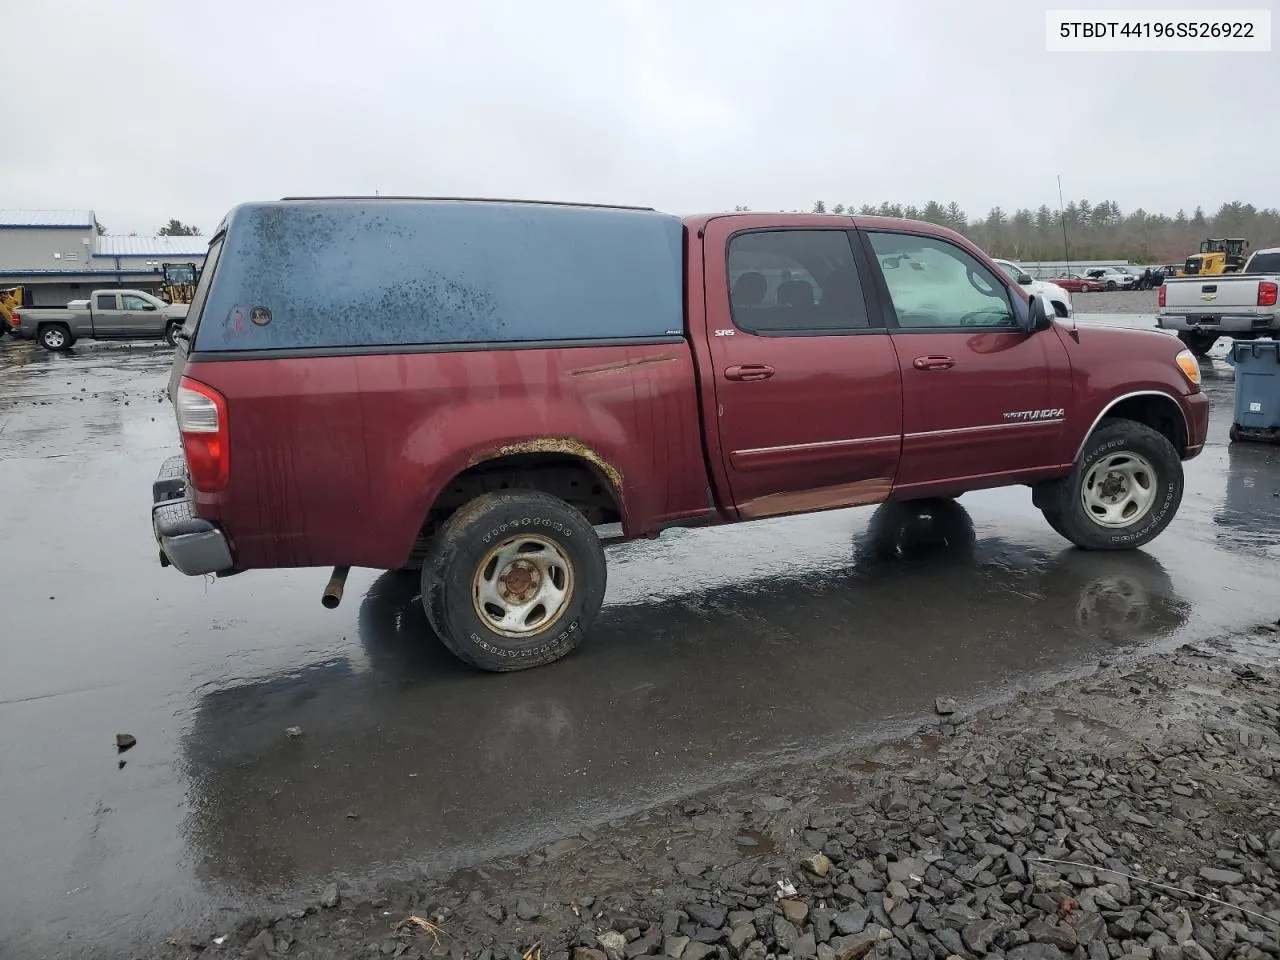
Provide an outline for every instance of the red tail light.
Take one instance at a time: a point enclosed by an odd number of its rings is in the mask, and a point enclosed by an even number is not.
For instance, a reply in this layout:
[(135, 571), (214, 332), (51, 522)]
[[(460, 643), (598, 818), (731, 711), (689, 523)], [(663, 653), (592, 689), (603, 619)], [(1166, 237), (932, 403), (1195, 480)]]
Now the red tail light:
[(1275, 306), (1277, 303), (1278, 286), (1276, 282), (1268, 281), (1260, 281), (1258, 285), (1257, 306)]
[(1162, 283), (1158, 290), (1158, 306), (1162, 307), (1166, 306), (1166, 286)]
[(10, 319), (9, 322), (11, 326), (16, 327), (20, 325), (20, 317), (18, 311), (11, 311)]
[(229, 443), (227, 407), (225, 398), (217, 391), (202, 383), (182, 377), (175, 398), (175, 409), (191, 484), (198, 492), (213, 493), (224, 489), (229, 479)]

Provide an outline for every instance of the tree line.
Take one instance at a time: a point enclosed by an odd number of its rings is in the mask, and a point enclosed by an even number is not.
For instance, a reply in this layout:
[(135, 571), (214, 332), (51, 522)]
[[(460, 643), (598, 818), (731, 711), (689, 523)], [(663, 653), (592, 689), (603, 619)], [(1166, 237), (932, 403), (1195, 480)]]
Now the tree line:
[[(167, 224), (159, 228), (156, 232), (155, 236), (183, 236), (198, 237), (202, 235), (199, 227), (186, 224), (177, 219), (170, 219)], [(94, 224), (96, 232), (100, 236), (107, 235), (108, 228), (95, 218)], [(128, 236), (135, 237), (139, 235), (135, 232), (131, 232)]]
[[(1179, 263), (1198, 250), (1201, 240), (1212, 237), (1245, 237), (1254, 249), (1280, 245), (1280, 210), (1239, 202), (1225, 203), (1211, 216), (1198, 206), (1190, 215), (1180, 208), (1174, 216), (1137, 209), (1125, 214), (1115, 201), (1092, 202), (1084, 199), (1069, 202), (1059, 211), (1042, 204), (1037, 210), (1021, 208), (1010, 213), (997, 205), (982, 219), (973, 219), (956, 203), (930, 201), (922, 206), (884, 202), (879, 205), (828, 204), (818, 200), (808, 212), (859, 215), (876, 215), (921, 220), (954, 229), (967, 237), (992, 256), (1027, 261), (1064, 259), (1064, 223), (1068, 253), (1072, 260), (1125, 260), (1138, 264)], [(750, 208), (740, 205), (734, 209), (744, 211)]]

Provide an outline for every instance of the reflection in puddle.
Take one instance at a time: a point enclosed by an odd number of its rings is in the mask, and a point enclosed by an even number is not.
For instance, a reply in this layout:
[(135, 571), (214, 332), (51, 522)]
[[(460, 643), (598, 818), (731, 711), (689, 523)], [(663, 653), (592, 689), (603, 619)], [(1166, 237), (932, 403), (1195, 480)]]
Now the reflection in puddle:
[(1280, 557), (1280, 481), (1280, 446), (1247, 442), (1232, 442), (1227, 451), (1229, 464), (1226, 481), (1226, 493), (1222, 508), (1214, 517), (1217, 539), (1228, 546), (1242, 548), (1253, 554), (1269, 557)]

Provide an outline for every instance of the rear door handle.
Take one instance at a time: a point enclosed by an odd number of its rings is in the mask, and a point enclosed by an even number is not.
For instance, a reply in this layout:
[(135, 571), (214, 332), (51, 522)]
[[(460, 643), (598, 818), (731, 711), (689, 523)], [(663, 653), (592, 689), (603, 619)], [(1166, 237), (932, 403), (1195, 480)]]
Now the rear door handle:
[(944, 356), (924, 356), (915, 358), (913, 364), (916, 369), (924, 371), (941, 370), (946, 370), (954, 367), (956, 361), (953, 358)]
[(739, 381), (753, 381), (770, 379), (775, 373), (774, 367), (764, 364), (741, 364), (727, 367), (724, 371), (725, 379)]

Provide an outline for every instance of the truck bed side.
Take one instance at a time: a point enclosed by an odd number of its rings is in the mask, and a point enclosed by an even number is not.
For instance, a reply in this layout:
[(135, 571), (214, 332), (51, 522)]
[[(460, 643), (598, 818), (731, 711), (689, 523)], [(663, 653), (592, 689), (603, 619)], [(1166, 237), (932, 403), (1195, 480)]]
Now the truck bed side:
[(93, 328), (90, 309), (74, 310), (55, 308), (24, 308), (15, 311), (21, 320), (17, 329), (25, 338), (34, 338), (42, 324), (55, 323), (63, 323), (67, 325), (73, 336), (90, 336)]
[[(545, 481), (561, 485), (563, 498), (595, 508), (597, 523), (621, 521), (628, 535), (638, 536), (707, 512), (706, 487), (693, 386), (694, 366), (683, 340), (667, 344), (609, 347), (331, 357), (283, 360), (191, 362), (185, 376), (214, 387), (228, 397), (232, 482), (223, 493), (197, 497), (205, 519), (229, 521), (239, 562), (246, 566), (352, 565), (391, 569), (404, 565), (432, 513), (486, 490), (532, 483), (531, 468)], [(558, 462), (565, 469), (555, 478), (545, 467)]]

